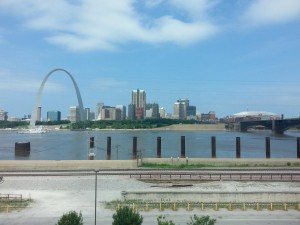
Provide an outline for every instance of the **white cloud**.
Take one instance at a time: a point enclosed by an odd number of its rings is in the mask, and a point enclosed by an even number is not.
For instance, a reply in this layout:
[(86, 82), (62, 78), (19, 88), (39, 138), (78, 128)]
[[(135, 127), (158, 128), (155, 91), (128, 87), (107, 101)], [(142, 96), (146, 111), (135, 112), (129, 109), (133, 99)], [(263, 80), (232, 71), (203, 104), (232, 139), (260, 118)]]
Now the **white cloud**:
[(170, 4), (178, 8), (178, 9), (185, 10), (192, 18), (197, 19), (206, 16), (207, 12), (219, 2), (219, 0), (184, 0), (186, 1), (180, 0), (169, 0)]
[[(136, 0), (107, 1), (105, 0), (79, 0), (74, 3), (70, 1), (56, 0), (49, 1), (39, 0), (1, 0), (0, 5), (0, 12), (10, 13), (12, 15), (17, 16), (26, 28), (39, 30), (47, 32), (46, 40), (53, 44), (60, 45), (69, 49), (81, 51), (94, 50), (115, 50), (121, 44), (135, 41), (153, 44), (168, 42), (183, 45), (191, 44), (198, 41), (208, 38), (216, 33), (219, 28), (211, 22), (207, 16), (203, 17), (216, 1), (202, 0), (181, 1), (177, 0), (155, 0), (151, 6), (150, 1), (144, 3), (152, 7), (163, 7), (162, 2), (169, 3), (167, 5), (175, 10), (166, 11), (164, 15), (159, 16), (143, 10), (139, 7)], [(192, 18), (189, 22), (179, 19), (177, 15), (180, 11), (187, 14)]]
[(274, 24), (282, 23), (292, 21), (300, 17), (300, 0), (255, 0), (250, 6), (243, 16), (243, 19), (249, 24), (254, 26)]

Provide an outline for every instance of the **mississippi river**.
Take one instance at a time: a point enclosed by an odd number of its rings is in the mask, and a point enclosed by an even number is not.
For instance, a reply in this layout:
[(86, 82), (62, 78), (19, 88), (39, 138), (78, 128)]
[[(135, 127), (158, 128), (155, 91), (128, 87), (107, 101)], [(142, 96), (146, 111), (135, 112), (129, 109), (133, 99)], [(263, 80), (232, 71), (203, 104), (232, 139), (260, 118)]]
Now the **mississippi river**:
[[(270, 132), (260, 131), (258, 132), (244, 133), (228, 131), (168, 131), (134, 130), (130, 131), (118, 130), (104, 131), (52, 131), (46, 134), (19, 134), (15, 131), (0, 131), (0, 160), (13, 160), (17, 159), (42, 160), (85, 160), (88, 158), (89, 144), (89, 138), (94, 136), (95, 142), (96, 159), (106, 159), (107, 143), (107, 137), (111, 137), (111, 159), (132, 159), (133, 137), (137, 137), (137, 145), (138, 153), (144, 158), (156, 158), (157, 137), (161, 137), (161, 151), (162, 158), (175, 158), (180, 157), (181, 145), (181, 136), (185, 136), (186, 156), (192, 158), (211, 158), (211, 137), (216, 136), (216, 154), (217, 158), (236, 158), (236, 137), (241, 137), (241, 158), (265, 158), (265, 137), (271, 137), (271, 158), (296, 158), (297, 154), (297, 145), (296, 138), (300, 136), (300, 132), (287, 132), (283, 135), (279, 136), (272, 136)], [(15, 156), (15, 142), (30, 142), (31, 148), (30, 155), (25, 157)]]

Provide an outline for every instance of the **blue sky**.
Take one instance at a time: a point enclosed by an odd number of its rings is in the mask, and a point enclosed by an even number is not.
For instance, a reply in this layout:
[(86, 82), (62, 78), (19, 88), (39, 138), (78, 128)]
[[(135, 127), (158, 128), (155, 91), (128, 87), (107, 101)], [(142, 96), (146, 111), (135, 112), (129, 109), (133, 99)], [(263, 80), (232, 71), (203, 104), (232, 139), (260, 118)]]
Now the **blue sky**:
[[(147, 92), (147, 102), (151, 103), (155, 102), (172, 114), (174, 102), (180, 98), (189, 98), (190, 104), (196, 106), (198, 112), (205, 113), (212, 110), (216, 112), (218, 117), (222, 117), (243, 111), (268, 111), (290, 117), (300, 117), (300, 0), (135, 0), (120, 0), (116, 1), (96, 0), (54, 0), (50, 1), (38, 0), (0, 0), (0, 109), (7, 111), (9, 117), (21, 117), (26, 114), (31, 114), (35, 97), (43, 79), (52, 69), (63, 68), (72, 74), (78, 84), (85, 107), (89, 107), (94, 111), (97, 102), (103, 102), (107, 105), (114, 106), (118, 104), (128, 105), (131, 101), (131, 90), (140, 88)], [(77, 99), (71, 80), (61, 72), (56, 72), (48, 79), (41, 99), (44, 118), (47, 110), (61, 110), (63, 118), (67, 116), (70, 106), (77, 105)]]

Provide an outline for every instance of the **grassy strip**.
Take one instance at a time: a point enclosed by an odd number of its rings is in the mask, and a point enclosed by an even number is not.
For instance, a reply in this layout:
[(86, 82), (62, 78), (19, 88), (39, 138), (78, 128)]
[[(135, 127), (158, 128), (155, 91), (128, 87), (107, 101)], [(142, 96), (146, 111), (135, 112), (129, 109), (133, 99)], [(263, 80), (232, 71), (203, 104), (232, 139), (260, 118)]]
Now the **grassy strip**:
[(263, 164), (256, 164), (252, 165), (248, 164), (238, 164), (220, 165), (200, 164), (181, 164), (177, 165), (165, 164), (145, 163), (142, 164), (142, 167), (151, 168), (173, 169), (187, 169), (206, 168), (222, 168), (226, 167), (233, 168), (241, 168), (260, 167), (299, 167), (300, 165), (300, 163), (294, 163), (286, 162), (288, 163), (284, 166), (283, 164), (282, 166)]
[(27, 207), (34, 201), (30, 199), (26, 200), (0, 200), (0, 213), (3, 212), (9, 212), (13, 211), (18, 210), (18, 211)]

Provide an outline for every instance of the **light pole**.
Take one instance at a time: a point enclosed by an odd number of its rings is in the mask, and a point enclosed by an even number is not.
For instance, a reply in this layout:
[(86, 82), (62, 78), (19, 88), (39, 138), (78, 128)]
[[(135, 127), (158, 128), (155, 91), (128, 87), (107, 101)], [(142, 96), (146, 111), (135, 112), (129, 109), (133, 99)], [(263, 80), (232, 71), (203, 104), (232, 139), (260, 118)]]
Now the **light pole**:
[(99, 171), (100, 170), (95, 170), (95, 225), (96, 225), (97, 211), (97, 174)]
[(117, 159), (118, 161), (118, 157), (119, 149), (120, 145), (117, 145), (115, 146), (117, 155)]

